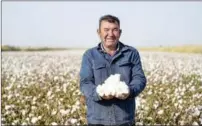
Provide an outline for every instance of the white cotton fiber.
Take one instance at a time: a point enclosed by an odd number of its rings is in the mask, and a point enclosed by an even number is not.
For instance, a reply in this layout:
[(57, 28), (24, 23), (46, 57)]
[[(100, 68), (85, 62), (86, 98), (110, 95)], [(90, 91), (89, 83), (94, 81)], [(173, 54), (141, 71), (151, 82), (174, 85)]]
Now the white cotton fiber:
[(98, 85), (96, 89), (96, 91), (100, 96), (104, 96), (104, 90), (103, 86), (99, 85)]
[(114, 74), (116, 75), (111, 75), (110, 77), (106, 79), (104, 83), (102, 85), (98, 85), (97, 89), (96, 90), (97, 92), (101, 97), (105, 95), (105, 96), (109, 96), (110, 95), (118, 97), (122, 95), (123, 93), (125, 94), (129, 93), (129, 89), (125, 82), (120, 81), (120, 74)]

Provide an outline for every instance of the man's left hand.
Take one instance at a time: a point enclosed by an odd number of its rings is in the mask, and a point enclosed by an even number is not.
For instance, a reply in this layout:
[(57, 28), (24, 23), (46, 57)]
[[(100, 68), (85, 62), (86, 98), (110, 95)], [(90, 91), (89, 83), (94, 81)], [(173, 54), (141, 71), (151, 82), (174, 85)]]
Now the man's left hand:
[(125, 94), (121, 94), (119, 97), (115, 97), (122, 100), (125, 100), (127, 98), (129, 98), (127, 97), (131, 94), (129, 93)]

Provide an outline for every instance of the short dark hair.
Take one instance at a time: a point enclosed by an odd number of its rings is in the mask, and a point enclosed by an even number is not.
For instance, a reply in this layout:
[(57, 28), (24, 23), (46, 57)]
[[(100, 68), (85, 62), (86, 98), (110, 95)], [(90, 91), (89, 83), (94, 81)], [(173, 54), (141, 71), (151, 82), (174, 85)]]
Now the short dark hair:
[(120, 21), (116, 16), (110, 15), (109, 14), (107, 15), (102, 16), (99, 20), (99, 29), (101, 25), (101, 23), (103, 20), (107, 21), (111, 23), (116, 23), (117, 22), (120, 27)]

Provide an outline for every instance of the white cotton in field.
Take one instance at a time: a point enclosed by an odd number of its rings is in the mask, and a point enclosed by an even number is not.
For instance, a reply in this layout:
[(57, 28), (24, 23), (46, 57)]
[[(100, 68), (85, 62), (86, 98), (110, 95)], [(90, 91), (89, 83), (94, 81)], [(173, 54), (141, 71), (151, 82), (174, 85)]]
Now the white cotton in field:
[(111, 75), (110, 77), (106, 79), (104, 83), (102, 85), (98, 85), (97, 89), (96, 90), (97, 92), (101, 97), (105, 95), (106, 96), (113, 95), (111, 96), (122, 97), (120, 96), (124, 93), (125, 94), (129, 93), (129, 89), (126, 83), (121, 81), (120, 80), (120, 74), (114, 74), (116, 75)]

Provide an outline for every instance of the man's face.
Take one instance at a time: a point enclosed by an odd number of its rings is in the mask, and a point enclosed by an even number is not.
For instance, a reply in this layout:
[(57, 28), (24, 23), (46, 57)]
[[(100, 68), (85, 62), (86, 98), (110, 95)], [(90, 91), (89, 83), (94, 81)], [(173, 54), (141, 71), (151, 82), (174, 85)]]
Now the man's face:
[(115, 47), (117, 43), (119, 40), (121, 33), (120, 27), (119, 26), (117, 22), (113, 23), (111, 23), (107, 21), (104, 20), (101, 22), (100, 29), (98, 29), (98, 32), (97, 30), (99, 36), (105, 47)]

